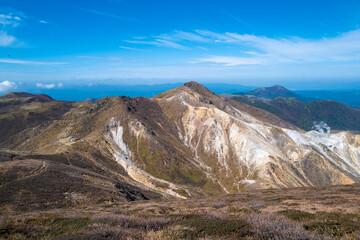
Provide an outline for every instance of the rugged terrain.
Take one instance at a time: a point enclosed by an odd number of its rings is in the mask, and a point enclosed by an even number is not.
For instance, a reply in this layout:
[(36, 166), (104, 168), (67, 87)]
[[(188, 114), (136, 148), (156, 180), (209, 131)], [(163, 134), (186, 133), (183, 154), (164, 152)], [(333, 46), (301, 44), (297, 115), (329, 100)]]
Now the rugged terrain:
[[(142, 98), (116, 97), (99, 99), (95, 103), (87, 102), (33, 101), (19, 101), (15, 93), (2, 99), (4, 111), (0, 115), (1, 132), (0, 146), (3, 150), (1, 163), (2, 181), (0, 188), (2, 209), (18, 209), (69, 206), (87, 202), (105, 203), (158, 198), (188, 198), (229, 193), (237, 193), (254, 189), (336, 185), (337, 184), (351, 184), (360, 182), (360, 136), (349, 132), (340, 132), (333, 134), (321, 133), (314, 131), (307, 132), (271, 113), (215, 94), (196, 82), (189, 82), (184, 85), (151, 98)], [(47, 198), (48, 194), (55, 194), (53, 198)], [(5, 104), (9, 101), (17, 104)], [(24, 196), (29, 200), (24, 203)]]

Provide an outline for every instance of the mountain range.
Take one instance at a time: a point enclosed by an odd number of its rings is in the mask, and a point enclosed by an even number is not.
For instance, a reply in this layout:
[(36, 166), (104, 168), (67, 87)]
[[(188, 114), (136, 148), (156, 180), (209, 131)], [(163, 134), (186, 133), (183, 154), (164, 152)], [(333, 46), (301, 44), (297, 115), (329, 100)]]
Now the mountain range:
[(223, 95), (239, 102), (265, 110), (274, 114), (286, 121), (289, 122), (302, 129), (308, 131), (312, 130), (314, 126), (314, 122), (324, 121), (334, 130), (360, 131), (360, 109), (356, 108), (352, 108), (342, 103), (328, 100), (319, 100), (299, 95), (279, 85), (274, 85), (276, 86), (256, 89), (247, 93), (224, 94)]
[[(157, 198), (182, 198), (240, 192), (249, 189), (336, 185), (360, 182), (360, 135), (347, 131), (332, 133), (317, 131), (306, 131), (300, 125), (287, 120), (280, 114), (272, 113), (270, 109), (263, 109), (239, 102), (238, 97), (231, 99), (216, 94), (197, 82), (188, 82), (181, 86), (150, 98), (138, 97), (106, 97), (93, 102), (70, 102), (56, 101), (43, 95), (32, 95), (13, 93), (0, 97), (1, 111), (0, 119), (1, 175), (0, 191), (12, 193), (0, 200), (2, 206), (22, 208), (39, 208), (68, 205), (83, 202), (108, 202), (141, 200)], [(267, 105), (271, 101), (288, 101), (287, 97), (270, 100), (247, 99)], [(43, 197), (50, 194), (55, 197), (49, 199)], [(298, 104), (306, 104), (290, 98)]]

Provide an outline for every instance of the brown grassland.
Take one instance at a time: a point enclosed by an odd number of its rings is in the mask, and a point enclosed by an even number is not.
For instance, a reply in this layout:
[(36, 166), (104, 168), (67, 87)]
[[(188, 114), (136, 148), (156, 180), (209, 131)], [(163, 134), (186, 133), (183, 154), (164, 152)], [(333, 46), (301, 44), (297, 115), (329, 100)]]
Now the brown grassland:
[(70, 207), (28, 211), (23, 212), (2, 208), (0, 223), (0, 239), (7, 239), (360, 239), (360, 184), (310, 188), (276, 189), (250, 191), (239, 194), (207, 197), (184, 200), (171, 199), (167, 200), (156, 200), (93, 204), (83, 204)]

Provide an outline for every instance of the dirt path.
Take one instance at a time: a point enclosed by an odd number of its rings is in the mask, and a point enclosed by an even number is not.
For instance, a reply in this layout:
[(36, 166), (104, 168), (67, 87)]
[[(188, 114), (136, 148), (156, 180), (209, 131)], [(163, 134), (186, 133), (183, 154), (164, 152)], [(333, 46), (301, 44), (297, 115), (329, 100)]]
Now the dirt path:
[(1, 188), (9, 184), (14, 182), (19, 181), (26, 179), (30, 177), (33, 177), (38, 175), (42, 173), (47, 169), (49, 165), (46, 161), (42, 161), (42, 165), (37, 169), (32, 172), (28, 175), (21, 177), (6, 183), (2, 185), (0, 185), (0, 189)]

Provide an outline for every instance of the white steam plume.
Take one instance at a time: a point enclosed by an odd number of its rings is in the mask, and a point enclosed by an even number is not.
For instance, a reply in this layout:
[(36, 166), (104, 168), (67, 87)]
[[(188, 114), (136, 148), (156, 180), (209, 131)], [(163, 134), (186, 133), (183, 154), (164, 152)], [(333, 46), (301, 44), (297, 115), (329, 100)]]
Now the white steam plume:
[(316, 120), (313, 124), (313, 129), (321, 133), (325, 133), (330, 134), (331, 130), (331, 129), (324, 121), (316, 122)]

